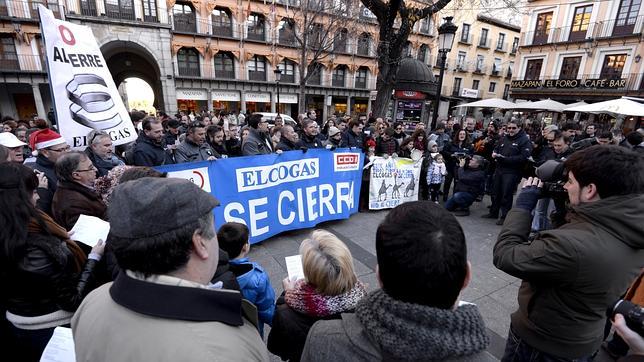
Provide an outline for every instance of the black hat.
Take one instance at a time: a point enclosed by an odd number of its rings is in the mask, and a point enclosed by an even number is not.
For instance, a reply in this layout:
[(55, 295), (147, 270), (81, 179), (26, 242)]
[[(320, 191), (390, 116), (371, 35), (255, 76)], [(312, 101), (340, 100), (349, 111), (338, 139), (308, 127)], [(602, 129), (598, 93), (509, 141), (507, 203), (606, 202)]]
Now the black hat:
[(126, 182), (116, 187), (112, 195), (108, 210), (108, 215), (111, 228), (109, 233), (119, 237), (132, 239), (152, 236), (164, 233), (194, 222), (207, 213), (211, 212), (213, 208), (219, 205), (219, 201), (188, 180), (176, 178), (160, 178), (146, 177), (140, 179)]
[(175, 129), (180, 127), (181, 125), (181, 124), (178, 120), (174, 119), (170, 119), (167, 124), (168, 128), (172, 128)]

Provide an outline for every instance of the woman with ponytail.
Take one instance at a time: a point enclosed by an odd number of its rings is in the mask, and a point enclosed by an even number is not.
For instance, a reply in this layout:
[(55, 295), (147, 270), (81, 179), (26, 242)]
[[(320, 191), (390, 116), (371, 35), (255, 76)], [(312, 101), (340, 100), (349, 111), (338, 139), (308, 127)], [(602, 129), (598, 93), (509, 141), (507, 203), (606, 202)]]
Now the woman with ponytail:
[(51, 336), (55, 327), (69, 325), (73, 313), (86, 295), (94, 286), (94, 270), (103, 253), (104, 243), (100, 240), (87, 257), (63, 227), (55, 223), (52, 218), (35, 207), (38, 197), (37, 188), (46, 182), (43, 176), (39, 178), (33, 170), (21, 165), (6, 163), (0, 165), (0, 239), (0, 282), (2, 286), (2, 293), (0, 303), (6, 311), (6, 318), (12, 342), (9, 346), (25, 361), (38, 360)]

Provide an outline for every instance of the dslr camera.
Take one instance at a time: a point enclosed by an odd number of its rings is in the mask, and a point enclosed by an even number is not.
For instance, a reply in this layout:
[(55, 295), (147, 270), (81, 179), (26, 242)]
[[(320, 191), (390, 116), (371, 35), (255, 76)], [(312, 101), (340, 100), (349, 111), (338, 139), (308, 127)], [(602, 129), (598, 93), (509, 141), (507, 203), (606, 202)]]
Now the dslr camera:
[(607, 316), (612, 320), (616, 314), (622, 314), (624, 317), (627, 326), (632, 330), (644, 337), (644, 307), (624, 300), (618, 300), (615, 304), (608, 308), (607, 312)]

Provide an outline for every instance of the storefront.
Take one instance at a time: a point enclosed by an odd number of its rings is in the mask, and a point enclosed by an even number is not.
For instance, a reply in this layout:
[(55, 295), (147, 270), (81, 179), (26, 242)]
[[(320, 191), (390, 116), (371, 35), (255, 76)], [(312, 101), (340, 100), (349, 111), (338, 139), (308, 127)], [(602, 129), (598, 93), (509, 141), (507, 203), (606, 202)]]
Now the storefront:
[(236, 112), (241, 109), (240, 94), (238, 91), (212, 90), (212, 100), (213, 110), (216, 110), (230, 112)]
[(395, 121), (403, 122), (406, 131), (410, 133), (414, 131), (418, 123), (423, 123), (428, 126), (431, 107), (431, 100), (435, 97), (437, 87), (433, 73), (426, 64), (415, 59), (407, 57), (402, 60), (397, 73), (394, 96), (394, 108), (393, 113)]
[(363, 115), (367, 115), (368, 110), (369, 98), (367, 97), (356, 97), (352, 98), (352, 115), (356, 115), (360, 116)]
[(343, 116), (347, 114), (348, 110), (347, 97), (337, 96), (332, 96), (331, 103), (331, 114), (333, 114), (337, 116)]
[[(298, 94), (280, 94), (279, 103), (279, 107), (278, 112), (281, 114), (285, 114), (290, 116), (295, 119), (297, 119), (298, 99)], [(277, 96), (275, 93), (274, 99), (276, 106), (277, 110)]]
[(203, 110), (208, 110), (208, 92), (203, 89), (177, 89), (176, 92), (178, 110), (186, 112), (200, 112)]
[(271, 112), (271, 97), (269, 93), (253, 92), (247, 92), (243, 93), (245, 105), (246, 110), (252, 113), (257, 112)]
[(395, 121), (403, 122), (407, 131), (413, 131), (415, 128), (417, 123), (423, 121), (423, 111), (427, 96), (425, 93), (417, 91), (405, 91), (400, 90), (395, 91), (394, 98), (395, 101), (394, 106)]
[(328, 106), (331, 106), (331, 97), (326, 97), (323, 95), (307, 95), (306, 100), (306, 111), (313, 109), (316, 111), (317, 117), (318, 122), (321, 122), (323, 115), (323, 111), (325, 104), (325, 97)]

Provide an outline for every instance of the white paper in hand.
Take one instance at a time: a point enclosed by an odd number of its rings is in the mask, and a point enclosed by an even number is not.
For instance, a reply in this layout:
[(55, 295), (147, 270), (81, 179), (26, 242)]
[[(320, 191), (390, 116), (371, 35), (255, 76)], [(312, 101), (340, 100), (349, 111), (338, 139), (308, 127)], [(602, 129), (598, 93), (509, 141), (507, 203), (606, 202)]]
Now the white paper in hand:
[(84, 215), (80, 215), (76, 223), (72, 229), (73, 234), (71, 237), (73, 240), (78, 241), (91, 247), (94, 247), (97, 243), (99, 239), (105, 241), (106, 241), (110, 228), (110, 224), (107, 222), (96, 217)]
[(304, 279), (303, 267), (301, 257), (300, 255), (291, 256), (285, 257), (286, 264), (288, 276), (291, 281), (300, 279)]
[(71, 329), (63, 327), (56, 327), (53, 334), (44, 351), (39, 362), (76, 362), (75, 353), (75, 348)]

